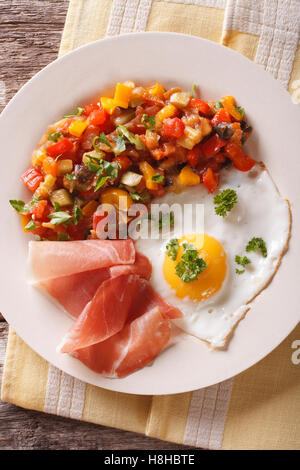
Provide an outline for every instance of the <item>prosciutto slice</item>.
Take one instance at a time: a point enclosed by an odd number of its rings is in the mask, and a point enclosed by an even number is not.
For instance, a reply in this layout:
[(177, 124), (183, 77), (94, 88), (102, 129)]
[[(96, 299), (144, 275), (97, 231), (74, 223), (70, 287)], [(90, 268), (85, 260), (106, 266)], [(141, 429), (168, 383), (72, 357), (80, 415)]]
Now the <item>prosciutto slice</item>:
[(150, 261), (143, 254), (136, 253), (135, 263), (127, 265), (118, 265), (107, 268), (102, 268), (97, 270), (87, 271), (79, 273), (42, 281), (38, 284), (47, 291), (52, 297), (56, 299), (71, 316), (78, 317), (85, 307), (87, 303), (91, 301), (100, 285), (107, 279), (127, 274), (136, 274), (145, 279), (149, 280), (151, 276), (152, 268)]
[(63, 340), (61, 347), (61, 352), (66, 353), (71, 353), (76, 350), (82, 348), (101, 342), (119, 332), (123, 327), (126, 321), (132, 305), (135, 294), (141, 280), (140, 276), (134, 275), (124, 275), (113, 278), (111, 278), (103, 282), (97, 290), (92, 300), (88, 303)]
[(33, 241), (29, 243), (29, 256), (35, 280), (42, 281), (84, 272), (116, 265), (133, 264), (135, 260), (135, 248), (132, 240), (91, 240), (60, 242), (39, 242)]
[(161, 308), (157, 306), (151, 310), (136, 318), (129, 323), (118, 333), (105, 341), (96, 344), (87, 348), (80, 349), (72, 354), (91, 369), (105, 376), (113, 378), (120, 378), (134, 372), (151, 363), (155, 358), (168, 344), (171, 334), (170, 322), (166, 318)]

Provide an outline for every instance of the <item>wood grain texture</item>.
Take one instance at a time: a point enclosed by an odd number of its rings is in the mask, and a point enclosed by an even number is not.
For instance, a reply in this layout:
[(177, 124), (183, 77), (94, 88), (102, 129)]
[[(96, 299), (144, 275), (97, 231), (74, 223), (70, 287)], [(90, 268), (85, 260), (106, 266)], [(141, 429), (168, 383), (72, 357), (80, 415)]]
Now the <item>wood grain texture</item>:
[[(56, 58), (63, 28), (68, 4), (68, 0), (0, 0), (0, 7), (0, 113), (8, 101), (13, 97), (20, 87), (38, 71)], [(54, 450), (63, 449), (145, 449), (170, 450), (189, 449), (189, 447), (180, 446), (150, 438), (137, 434), (31, 411), (0, 401), (0, 449), (50, 449)], [(0, 381), (2, 376), (8, 327), (0, 313)]]

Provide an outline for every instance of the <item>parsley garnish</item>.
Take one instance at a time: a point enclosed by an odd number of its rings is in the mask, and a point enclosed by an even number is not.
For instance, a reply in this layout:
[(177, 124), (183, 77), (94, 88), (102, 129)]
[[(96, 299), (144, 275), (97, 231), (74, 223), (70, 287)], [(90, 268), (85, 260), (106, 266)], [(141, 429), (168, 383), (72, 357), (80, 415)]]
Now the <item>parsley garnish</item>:
[(156, 174), (152, 176), (152, 181), (159, 183), (162, 183), (164, 180), (164, 176), (160, 174)]
[(118, 153), (121, 153), (126, 150), (126, 144), (123, 136), (119, 133), (116, 139), (116, 146)]
[(76, 176), (75, 173), (68, 173), (70, 174), (65, 174), (64, 176), (67, 180), (71, 181), (75, 181), (76, 180)]
[(121, 133), (129, 142), (131, 144), (135, 146), (137, 150), (140, 150), (144, 148), (144, 147), (139, 137), (135, 137), (125, 126), (121, 125), (120, 124), (117, 128), (118, 133)]
[(246, 256), (240, 257), (242, 256), (236, 255), (235, 258), (235, 262), (240, 265), (242, 266), (246, 266), (246, 265), (251, 263), (251, 260)]
[(237, 201), (237, 194), (235, 190), (229, 189), (225, 189), (220, 193), (215, 196), (213, 201), (215, 205), (215, 213), (218, 215), (223, 217), (227, 215), (228, 212), (230, 212)]
[(104, 176), (100, 174), (98, 177), (94, 190), (94, 192), (98, 191), (105, 183), (109, 178), (108, 176)]
[(76, 110), (77, 111), (63, 116), (65, 118), (69, 118), (79, 116), (83, 113), (84, 109), (85, 108), (79, 107), (77, 107)]
[(207, 267), (205, 260), (199, 256), (197, 250), (193, 245), (186, 243), (183, 244), (184, 252), (182, 256), (182, 260), (175, 266), (176, 273), (182, 280), (183, 282), (188, 283), (197, 280), (199, 274), (204, 271)]
[(179, 246), (178, 239), (174, 238), (175, 239), (171, 239), (166, 246), (167, 254), (174, 262), (176, 259), (178, 254)]
[(240, 270), (236, 268), (236, 271), (235, 272), (240, 275), (244, 273), (245, 271), (245, 269), (241, 270)]
[(21, 200), (9, 200), (9, 202), (11, 205), (18, 213), (23, 214), (27, 212), (28, 212), (28, 210), (25, 205), (25, 202)]
[(77, 225), (82, 216), (82, 212), (79, 206), (78, 207), (76, 203), (74, 205), (74, 213), (73, 222), (76, 226)]
[[(243, 267), (251, 263), (251, 260), (246, 256), (240, 257), (242, 256), (236, 255), (235, 258), (235, 262), (241, 266), (243, 266)], [(236, 273), (238, 274), (242, 274), (246, 271), (244, 270), (246, 269), (240, 270), (236, 268)]]
[(64, 211), (56, 211), (58, 212), (54, 212), (48, 215), (48, 218), (50, 218), (52, 223), (55, 225), (64, 224), (62, 223), (70, 222), (72, 218), (72, 216), (68, 213)]
[(27, 230), (31, 231), (39, 227), (37, 225), (36, 226), (33, 220), (30, 220), (26, 226), (25, 225), (25, 230)]
[(135, 201), (141, 201), (143, 199), (141, 195), (139, 193), (135, 193), (129, 192), (129, 194), (132, 200)]
[(112, 145), (109, 142), (104, 132), (101, 132), (101, 134), (93, 139), (93, 146), (95, 150), (98, 150), (97, 142), (99, 141), (104, 144), (108, 146), (111, 150), (112, 149)]
[(256, 252), (260, 250), (263, 257), (267, 257), (267, 249), (265, 241), (261, 238), (257, 238), (253, 237), (248, 243), (246, 247), (246, 251), (248, 252), (252, 251)]
[(60, 136), (62, 136), (62, 133), (60, 132), (55, 132), (53, 133), (48, 135), (48, 140), (52, 141), (57, 142)]
[(156, 125), (155, 116), (146, 114), (143, 114), (142, 117), (141, 121), (144, 125), (145, 128), (154, 131)]
[(221, 101), (216, 101), (215, 104), (215, 109), (219, 110), (219, 109), (223, 108), (223, 105)]
[(88, 169), (98, 177), (96, 183), (94, 190), (95, 192), (99, 190), (105, 183), (108, 179), (115, 180), (118, 176), (118, 172), (121, 166), (119, 162), (109, 162), (103, 159), (98, 159), (94, 157), (88, 155), (86, 156), (97, 163), (94, 163), (91, 161), (87, 163)]
[(244, 110), (241, 106), (237, 106), (239, 107), (236, 107), (236, 110), (240, 115), (242, 118), (244, 115)]

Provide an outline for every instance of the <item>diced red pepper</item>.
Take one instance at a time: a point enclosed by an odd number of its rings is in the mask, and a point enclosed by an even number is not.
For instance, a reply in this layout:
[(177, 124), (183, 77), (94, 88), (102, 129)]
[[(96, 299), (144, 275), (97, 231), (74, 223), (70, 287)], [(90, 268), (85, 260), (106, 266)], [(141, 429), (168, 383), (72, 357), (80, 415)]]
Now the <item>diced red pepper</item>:
[(92, 111), (89, 115), (88, 121), (90, 125), (99, 126), (100, 126), (103, 124), (104, 124), (108, 117), (108, 113), (102, 108), (98, 109)]
[(231, 117), (229, 113), (225, 108), (221, 108), (216, 112), (214, 116), (211, 120), (211, 124), (214, 126), (215, 126), (220, 123), (224, 122), (227, 123), (231, 123)]
[(59, 157), (57, 156), (62, 155), (72, 150), (73, 146), (73, 144), (70, 139), (64, 138), (63, 139), (59, 141), (56, 143), (49, 145), (46, 150), (49, 155), (54, 158)]
[(188, 151), (187, 155), (187, 159), (189, 164), (192, 168), (196, 168), (201, 158), (201, 149), (200, 145), (196, 145), (193, 149)]
[(193, 98), (193, 96), (190, 100), (189, 105), (190, 107), (195, 109), (200, 112), (200, 113), (205, 115), (209, 115), (211, 111), (211, 109), (207, 102), (204, 101), (197, 98)]
[(220, 138), (217, 134), (215, 134), (204, 143), (201, 146), (202, 151), (203, 155), (207, 158), (216, 154), (221, 150), (221, 148), (225, 146), (226, 142), (221, 139)]
[(125, 155), (120, 155), (116, 157), (115, 157), (112, 161), (120, 164), (121, 168), (122, 171), (126, 171), (132, 164), (130, 158)]
[(94, 111), (99, 109), (99, 108), (98, 104), (89, 104), (84, 107), (84, 110), (82, 114), (86, 116), (88, 116)]
[(21, 180), (22, 179), (24, 183), (30, 191), (35, 192), (35, 191), (43, 180), (44, 178), (42, 174), (37, 170), (34, 168), (30, 168), (24, 172), (21, 176)]
[(179, 138), (183, 136), (185, 127), (184, 123), (177, 117), (173, 118), (168, 118), (163, 121), (162, 132), (162, 133), (165, 137), (174, 138)]
[(41, 200), (34, 205), (32, 210), (32, 214), (34, 218), (34, 220), (45, 220), (49, 214), (50, 212), (50, 205), (49, 205), (47, 200)]
[(237, 144), (232, 142), (228, 142), (225, 147), (225, 151), (227, 156), (232, 160), (234, 167), (241, 171), (249, 171), (255, 164), (256, 163), (254, 159), (253, 159), (244, 152)]
[(213, 172), (213, 170), (209, 167), (204, 173), (202, 177), (203, 181), (209, 192), (213, 193), (218, 185), (219, 179), (219, 175)]

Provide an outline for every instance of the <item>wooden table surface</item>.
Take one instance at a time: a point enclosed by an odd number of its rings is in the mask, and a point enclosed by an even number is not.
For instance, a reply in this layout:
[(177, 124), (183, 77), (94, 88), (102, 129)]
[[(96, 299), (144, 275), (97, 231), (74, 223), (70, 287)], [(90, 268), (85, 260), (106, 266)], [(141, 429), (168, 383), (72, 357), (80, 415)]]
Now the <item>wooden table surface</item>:
[[(0, 61), (1, 65), (0, 74), (0, 113), (6, 104), (26, 81), (42, 68), (57, 57), (58, 50), (69, 0), (14, 0), (0, 0)], [(24, 409), (0, 401), (0, 449), (114, 449), (190, 449), (189, 447), (181, 446), (149, 438), (133, 433), (45, 414)], [(8, 329), (8, 325), (0, 314), (0, 381), (2, 373)]]

